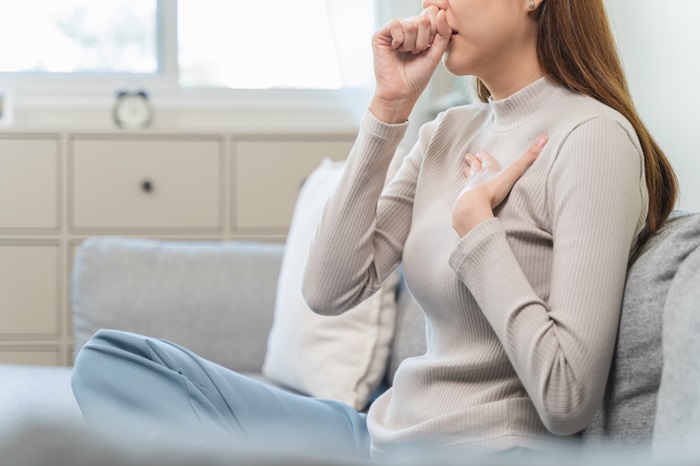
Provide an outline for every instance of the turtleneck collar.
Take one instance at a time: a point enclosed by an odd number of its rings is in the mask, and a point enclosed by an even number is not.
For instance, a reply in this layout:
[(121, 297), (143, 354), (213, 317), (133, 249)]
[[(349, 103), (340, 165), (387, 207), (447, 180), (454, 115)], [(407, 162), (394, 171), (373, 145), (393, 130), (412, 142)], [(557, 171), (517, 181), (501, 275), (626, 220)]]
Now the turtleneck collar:
[(543, 76), (519, 91), (504, 99), (498, 100), (494, 100), (492, 96), (487, 100), (493, 114), (493, 118), (490, 125), (492, 130), (501, 131), (512, 129), (525, 123), (529, 120), (541, 109), (546, 106), (547, 102), (559, 94), (567, 90), (548, 76)]

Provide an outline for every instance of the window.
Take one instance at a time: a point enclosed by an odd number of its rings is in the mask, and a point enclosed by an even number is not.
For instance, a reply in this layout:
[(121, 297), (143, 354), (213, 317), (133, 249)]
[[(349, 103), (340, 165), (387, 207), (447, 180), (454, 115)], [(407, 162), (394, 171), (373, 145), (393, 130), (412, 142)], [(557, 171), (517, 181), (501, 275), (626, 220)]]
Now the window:
[(113, 92), (117, 87), (145, 87), (151, 91), (176, 92), (181, 88), (239, 89), (338, 89), (347, 83), (347, 65), (338, 61), (337, 50), (343, 56), (363, 54), (362, 61), (366, 61), (371, 34), (375, 26), (375, 0), (354, 0), (343, 7), (343, 14), (330, 14), (325, 5), (348, 0), (269, 0), (254, 2), (246, 0), (80, 0), (0, 0), (3, 13), (0, 20), (0, 80), (14, 82), (19, 93), (35, 91), (40, 94), (73, 91), (80, 94)]
[(180, 84), (184, 86), (244, 88), (342, 88), (342, 78), (339, 72), (333, 39), (323, 0), (267, 0), (259, 2), (222, 0), (207, 0), (207, 7), (203, 9), (201, 0), (178, 0), (179, 29), (179, 56)]
[(2, 13), (0, 20), (0, 72), (79, 73), (154, 73), (158, 72), (157, 40), (157, 0), (147, 0), (55, 0), (1, 0)]

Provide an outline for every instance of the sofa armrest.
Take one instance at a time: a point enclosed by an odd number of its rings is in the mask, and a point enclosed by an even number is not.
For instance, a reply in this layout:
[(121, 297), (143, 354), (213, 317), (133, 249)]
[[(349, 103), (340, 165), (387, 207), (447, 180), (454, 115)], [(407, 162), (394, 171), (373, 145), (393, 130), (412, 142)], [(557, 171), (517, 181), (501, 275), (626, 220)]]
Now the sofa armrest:
[(671, 451), (697, 449), (697, 441), (700, 436), (700, 400), (697, 388), (700, 384), (700, 362), (698, 358), (700, 351), (700, 340), (698, 336), (700, 327), (700, 246), (684, 260), (674, 278), (669, 290), (664, 311), (663, 324), (663, 372), (657, 400), (653, 445), (656, 451)]
[(169, 340), (223, 366), (242, 372), (260, 372), (265, 356), (268, 335), (272, 325), (277, 285), (284, 245), (277, 243), (247, 242), (162, 241), (113, 237), (93, 237), (83, 242), (75, 258), (71, 287), (71, 297), (75, 346), (74, 357), (92, 334), (101, 328), (118, 329)]

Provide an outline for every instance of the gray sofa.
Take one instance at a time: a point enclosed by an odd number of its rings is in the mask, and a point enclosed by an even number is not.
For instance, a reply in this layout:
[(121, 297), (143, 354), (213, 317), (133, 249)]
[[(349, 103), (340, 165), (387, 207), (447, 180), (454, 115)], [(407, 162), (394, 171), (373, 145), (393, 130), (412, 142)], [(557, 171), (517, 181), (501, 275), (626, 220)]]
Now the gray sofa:
[[(76, 258), (72, 286), (73, 323), (76, 353), (94, 332), (101, 328), (121, 329), (175, 341), (222, 365), (264, 381), (261, 371), (273, 315), (276, 288), (284, 245), (250, 242), (215, 243), (162, 241), (106, 237), (85, 240)], [(700, 363), (700, 247), (700, 214), (675, 212), (671, 221), (638, 252), (631, 265), (626, 286), (618, 342), (603, 404), (590, 426), (579, 434), (584, 445), (641, 448), (652, 446), (660, 451), (682, 447), (693, 448), (700, 437)], [(13, 431), (27, 423), (57, 422), (78, 426), (83, 421), (70, 389), (70, 368), (0, 366), (0, 432)], [(398, 290), (399, 317), (384, 387), (389, 386), (402, 359), (425, 352), (424, 316), (401, 280)]]

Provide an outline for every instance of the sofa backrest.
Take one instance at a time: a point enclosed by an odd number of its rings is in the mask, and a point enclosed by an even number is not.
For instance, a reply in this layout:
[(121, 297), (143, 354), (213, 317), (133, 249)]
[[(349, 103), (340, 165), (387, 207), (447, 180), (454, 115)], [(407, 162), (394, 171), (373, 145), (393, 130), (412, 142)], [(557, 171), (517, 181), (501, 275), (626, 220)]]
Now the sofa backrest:
[(285, 245), (274, 243), (242, 242), (165, 241), (127, 238), (95, 237), (84, 241), (75, 259), (71, 290), (75, 355), (92, 335), (101, 328), (124, 330), (169, 340), (185, 346), (201, 356), (237, 371), (259, 373), (265, 357), (268, 335), (272, 326), (277, 283)]

